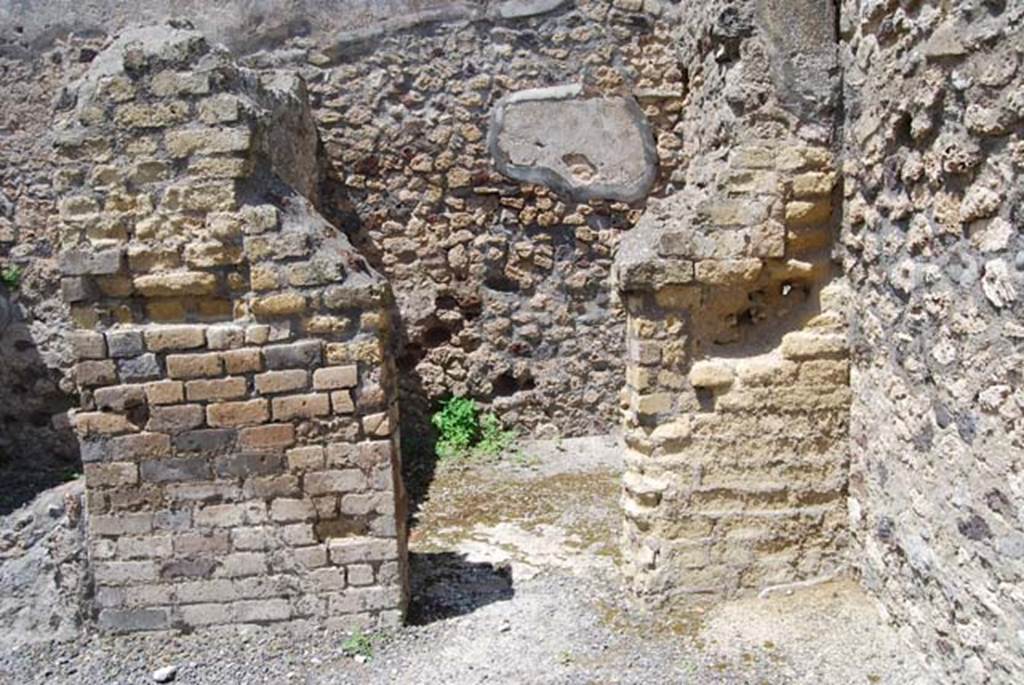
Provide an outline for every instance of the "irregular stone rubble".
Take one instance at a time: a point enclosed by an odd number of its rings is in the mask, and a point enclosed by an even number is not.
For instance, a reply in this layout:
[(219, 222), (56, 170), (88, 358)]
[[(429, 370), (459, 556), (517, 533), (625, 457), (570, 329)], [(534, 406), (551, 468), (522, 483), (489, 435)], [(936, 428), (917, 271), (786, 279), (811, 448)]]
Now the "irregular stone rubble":
[(846, 7), (843, 52), (847, 108), (844, 218), (840, 238), (843, 266), (854, 293), (851, 345), (855, 351), (850, 435), (852, 531), (863, 551), (855, 557), (868, 587), (877, 591), (908, 638), (927, 654), (940, 682), (1016, 683), (1024, 672), (1024, 520), (1020, 512), (1024, 486), (1020, 473), (1024, 454), (1024, 242), (1021, 234), (1024, 150), (1024, 5), (965, 2), (942, 7), (868, 3)]
[(301, 80), (247, 72), (193, 31), (156, 27), (127, 32), (96, 58), (74, 93), (77, 102), (57, 135), (64, 166), (59, 173), (62, 289), (78, 329), (72, 334), (82, 406), (74, 417), (86, 473), (89, 544), (99, 626), (110, 631), (159, 630), (225, 624), (307, 620), (366, 627), (401, 622), (406, 599), (405, 505), (399, 467), (394, 378), (388, 357), (388, 286), (313, 208), (319, 193), (318, 144)]
[[(541, 185), (511, 180), (495, 170), (485, 141), (493, 104), (511, 92), (577, 82), (606, 96), (636, 98), (656, 142), (659, 177), (651, 191), (657, 195), (671, 181), (685, 150), (674, 129), (681, 115), (683, 79), (675, 54), (677, 24), (666, 15), (670, 6), (649, 1), (645, 7), (599, 0), (566, 3), (537, 15), (495, 19), (494, 12), (544, 9), (554, 3), (490, 3), (412, 2), (364, 3), (340, 13), (316, 2), (261, 7), (231, 0), (219, 3), (171, 3), (210, 38), (228, 43), (247, 65), (261, 72), (284, 67), (304, 77), (328, 162), (323, 211), (393, 285), (399, 312), (395, 333), (407, 446), (429, 443), (429, 414), (450, 394), (472, 395), (525, 435), (583, 435), (607, 432), (616, 426), (616, 399), (623, 371), (623, 315), (606, 286), (618, 238), (638, 219), (644, 202), (576, 201)], [(0, 152), (0, 182), (14, 207), (7, 240), (0, 230), (0, 253), (26, 267), (27, 276), (16, 297), (25, 319), (34, 322), (25, 353), (0, 365), (0, 377), (39, 379), (48, 368), (53, 378), (32, 409), (11, 409), (13, 418), (27, 429), (10, 434), (10, 453), (35, 460), (58, 451), (74, 460), (68, 441), (54, 444), (47, 416), (66, 411), (70, 382), (56, 386), (73, 362), (66, 340), (66, 316), (56, 304), (56, 234), (49, 216), (56, 207), (47, 139), (52, 107), (65, 81), (73, 81), (103, 45), (103, 38), (137, 22), (162, 21), (169, 4), (144, 0), (130, 7), (104, 1), (59, 9), (45, 2), (29, 12), (0, 2), (0, 13), (11, 11), (10, 22), (0, 21), (0, 33), (18, 57), (4, 60), (0, 81), (12, 96), (0, 103), (0, 122), (12, 122)], [(74, 27), (74, 34), (54, 44), (55, 26)], [(31, 430), (38, 439), (19, 439)]]

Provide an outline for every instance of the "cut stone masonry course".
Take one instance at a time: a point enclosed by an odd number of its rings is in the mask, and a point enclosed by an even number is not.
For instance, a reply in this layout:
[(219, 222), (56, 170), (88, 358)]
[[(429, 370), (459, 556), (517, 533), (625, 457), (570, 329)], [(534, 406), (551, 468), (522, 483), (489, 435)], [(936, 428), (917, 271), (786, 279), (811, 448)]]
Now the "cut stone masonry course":
[[(261, 146), (274, 107), (308, 119), (308, 106), (297, 80), (274, 93), (193, 32), (163, 27), (125, 33), (103, 53), (77, 89), (77, 103), (60, 136), (70, 175), (80, 179), (61, 204), (64, 272), (86, 296), (73, 298), (75, 378), (82, 392), (82, 408), (74, 417), (86, 459), (87, 504), (99, 626), (117, 632), (298, 620), (374, 627), (401, 622), (406, 599), (404, 494), (399, 479), (393, 378), (380, 311), (386, 306), (387, 286), (316, 211), (311, 202), (286, 184), (296, 169), (277, 169)], [(285, 258), (292, 274), (311, 264), (321, 276), (300, 278), (301, 293), (282, 283), (256, 294), (246, 274)], [(288, 455), (372, 440), (383, 460), (344, 465)], [(364, 543), (368, 556), (332, 560), (328, 551), (339, 535)], [(246, 165), (222, 171), (192, 167), (199, 155), (234, 155)], [(82, 140), (97, 137), (107, 141), (103, 159), (75, 154)], [(158, 142), (144, 168), (133, 150), (146, 135)], [(342, 581), (324, 585), (313, 572), (334, 567)], [(194, 127), (192, 121), (230, 121), (233, 128)], [(362, 386), (373, 401), (364, 408), (351, 394)], [(320, 294), (333, 284), (346, 285), (325, 303)], [(345, 282), (353, 264), (362, 272), (357, 285)], [(348, 317), (354, 311), (371, 325), (351, 327)], [(313, 157), (293, 163), (317, 166)]]

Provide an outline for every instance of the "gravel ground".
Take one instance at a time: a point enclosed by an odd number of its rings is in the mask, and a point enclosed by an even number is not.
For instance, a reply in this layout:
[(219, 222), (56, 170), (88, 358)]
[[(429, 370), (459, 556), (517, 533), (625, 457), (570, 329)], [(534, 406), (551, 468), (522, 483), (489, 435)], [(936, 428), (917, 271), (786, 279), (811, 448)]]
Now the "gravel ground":
[(876, 603), (849, 579), (726, 603), (702, 613), (633, 612), (624, 600), (615, 571), (619, 464), (615, 439), (604, 437), (528, 444), (503, 463), (439, 469), (412, 535), (413, 604), (408, 628), (371, 637), (370, 658), (349, 656), (343, 647), (347, 636), (312, 628), (234, 628), (213, 634), (109, 638), (88, 633), (76, 642), (38, 643), (0, 649), (0, 682), (122, 685), (153, 682), (153, 671), (174, 666), (178, 683), (454, 684), (489, 683), (541, 684), (690, 683), (924, 684), (931, 682), (880, 616)]

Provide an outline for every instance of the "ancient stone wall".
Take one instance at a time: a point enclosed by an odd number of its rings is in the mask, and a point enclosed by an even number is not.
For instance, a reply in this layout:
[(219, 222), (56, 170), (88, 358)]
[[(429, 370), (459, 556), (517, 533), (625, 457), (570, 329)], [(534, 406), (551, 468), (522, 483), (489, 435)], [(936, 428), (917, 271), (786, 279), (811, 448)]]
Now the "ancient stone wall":
[(938, 671), (940, 682), (1015, 683), (1024, 671), (1024, 584), (1024, 521), (1019, 510), (1024, 487), (1021, 480), (1024, 340), (1021, 270), (1024, 264), (1021, 170), (1024, 165), (1024, 9), (1019, 2), (911, 3), (845, 3), (843, 15), (846, 96), (845, 213), (841, 238), (844, 268), (854, 293), (851, 511), (853, 530), (865, 553), (858, 559), (866, 584), (880, 593), (889, 610)]
[[(831, 279), (830, 248), (836, 221), (836, 126), (838, 85), (832, 17), (815, 4), (750, 2), (693, 4), (683, 53), (690, 86), (684, 102), (686, 142), (690, 147), (685, 188), (665, 200), (653, 201), (637, 227), (622, 242), (616, 260), (616, 283), (628, 312), (625, 423), (628, 450), (624, 489), (626, 574), (637, 594), (656, 600), (717, 596), (831, 575), (844, 566), (847, 468), (845, 445), (849, 399), (843, 288)], [(779, 36), (795, 14), (804, 32)]]
[[(254, 70), (289, 67), (305, 78), (329, 163), (322, 208), (394, 286), (399, 314), (395, 327), (408, 446), (424, 443), (427, 414), (448, 394), (467, 394), (495, 408), (508, 426), (524, 433), (568, 435), (608, 431), (616, 425), (616, 399), (622, 376), (623, 315), (607, 288), (612, 256), (621, 235), (635, 222), (643, 206), (642, 193), (628, 199), (583, 199), (500, 174), (485, 139), (495, 105), (511, 93), (552, 86), (579, 87), (588, 98), (596, 94), (633, 99), (652, 134), (658, 171), (645, 190), (658, 195), (682, 178), (673, 175), (683, 156), (683, 142), (676, 133), (684, 78), (674, 53), (675, 7), (657, 2), (516, 2), (482, 4), (369, 2), (342, 13), (323, 3), (140, 3), (128, 13), (119, 3), (86, 2), (64, 11), (47, 2), (26, 11), (22, 3), (0, 2), (3, 65), (0, 81), (22, 96), (0, 103), (5, 134), (3, 184), (12, 209), (5, 258), (25, 268), (26, 282), (13, 296), (21, 319), (37, 322), (27, 344), (34, 362), (20, 374), (27, 378), (51, 375), (50, 401), (33, 414), (39, 422), (68, 405), (57, 383), (72, 361), (65, 342), (66, 315), (54, 304), (54, 196), (46, 135), (53, 104), (60, 105), (60, 84), (85, 68), (108, 36), (132, 22), (178, 16), (225, 42)], [(32, 442), (11, 444), (12, 454), (34, 453)], [(12, 408), (11, 423), (25, 424), (29, 417)], [(602, 123), (591, 116), (582, 128), (598, 130)]]
[(319, 199), (320, 149), (302, 82), (293, 75), (248, 72), (195, 32), (160, 26), (126, 32), (93, 60), (85, 76), (68, 91), (69, 107), (55, 134), (63, 164), (58, 173), (61, 288), (74, 320), (75, 378), (83, 406), (74, 416), (85, 470), (89, 541), (99, 626), (114, 632), (307, 619), (362, 626), (400, 623), (406, 598), (405, 511), (399, 459), (394, 371), (390, 364), (388, 285), (314, 209)]

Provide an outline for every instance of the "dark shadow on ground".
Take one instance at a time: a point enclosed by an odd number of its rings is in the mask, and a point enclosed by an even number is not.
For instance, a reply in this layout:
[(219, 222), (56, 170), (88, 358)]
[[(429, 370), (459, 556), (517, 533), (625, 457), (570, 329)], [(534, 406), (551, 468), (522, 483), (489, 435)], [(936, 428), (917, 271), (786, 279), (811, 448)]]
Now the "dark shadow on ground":
[(75, 398), (59, 389), (60, 371), (49, 366), (38, 349), (17, 291), (0, 285), (0, 393), (4, 400), (0, 405), (0, 515), (5, 515), (31, 501), (41, 492), (67, 481), (81, 472), (78, 444), (70, 425), (57, 421), (75, 402)]
[(467, 561), (464, 554), (450, 552), (434, 553), (410, 553), (411, 593), (412, 597), (408, 612), (408, 623), (412, 625), (426, 625), (433, 622), (471, 613), (477, 609), (492, 603), (511, 599), (514, 593), (511, 567), (506, 564), (497, 566), (491, 563)]

